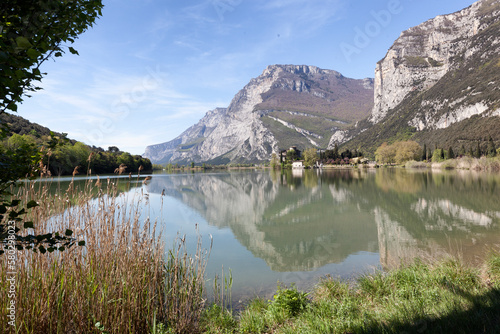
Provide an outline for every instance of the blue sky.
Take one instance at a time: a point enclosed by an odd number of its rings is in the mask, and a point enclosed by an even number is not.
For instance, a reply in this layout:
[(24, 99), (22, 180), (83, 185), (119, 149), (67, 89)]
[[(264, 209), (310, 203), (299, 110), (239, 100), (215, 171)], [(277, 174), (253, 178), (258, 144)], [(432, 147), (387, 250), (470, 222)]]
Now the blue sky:
[(33, 94), (18, 109), (19, 115), (90, 145), (103, 147), (114, 146), (134, 154), (142, 154), (146, 146), (171, 140), (202, 118), (207, 111), (219, 107), (227, 107), (236, 93), (271, 64), (313, 65), (338, 71), (347, 77), (356, 78), (374, 77), (375, 63), (384, 57), (388, 49), (403, 31), (438, 15), (454, 12), (471, 5), (474, 1), (469, 0), (237, 0), (104, 0), (103, 15), (94, 27), (83, 34), (73, 45), (80, 55), (67, 54), (43, 65), (42, 70), (47, 73), (41, 84), (42, 90)]

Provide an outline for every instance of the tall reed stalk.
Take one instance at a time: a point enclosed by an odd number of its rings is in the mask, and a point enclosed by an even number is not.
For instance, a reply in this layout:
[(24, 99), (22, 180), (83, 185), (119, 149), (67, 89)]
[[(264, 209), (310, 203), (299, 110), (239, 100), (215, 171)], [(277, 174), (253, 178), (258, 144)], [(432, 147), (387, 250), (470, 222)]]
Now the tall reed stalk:
[(16, 292), (15, 297), (16, 312), (15, 327), (9, 325), (6, 306), (11, 302), (6, 292), (10, 283), (6, 279), (8, 270), (6, 257), (0, 257), (0, 333), (100, 333), (147, 333), (159, 323), (164, 323), (173, 333), (192, 333), (198, 331), (198, 324), (204, 303), (203, 295), (204, 273), (209, 251), (202, 250), (199, 238), (196, 254), (189, 256), (186, 250), (184, 238), (179, 238), (171, 250), (167, 252), (155, 222), (141, 216), (141, 207), (148, 202), (148, 196), (140, 191), (131, 199), (118, 194), (116, 185), (108, 179), (107, 185), (102, 186), (100, 180), (88, 182), (83, 189), (75, 189), (73, 182), (67, 191), (61, 194), (51, 194), (47, 185), (33, 183), (21, 188), (18, 197), (25, 201), (36, 200), (41, 206), (32, 209), (27, 218), (35, 223), (35, 233), (40, 234), (57, 231), (73, 230), (75, 237), (86, 242), (86, 246), (43, 254), (31, 251), (18, 252), (15, 279)]

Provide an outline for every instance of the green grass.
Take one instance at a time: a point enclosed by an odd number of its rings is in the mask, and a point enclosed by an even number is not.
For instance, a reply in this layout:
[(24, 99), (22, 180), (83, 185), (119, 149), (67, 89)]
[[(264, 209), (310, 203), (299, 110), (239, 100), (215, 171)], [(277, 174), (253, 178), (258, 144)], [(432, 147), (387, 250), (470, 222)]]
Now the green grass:
[[(492, 254), (481, 269), (467, 267), (458, 261), (450, 259), (432, 265), (417, 261), (412, 264), (387, 273), (381, 272), (359, 278), (355, 283), (326, 278), (319, 283), (306, 299), (304, 293), (291, 288), (279, 288), (273, 300), (267, 301), (258, 298), (249, 302), (246, 308), (233, 317), (234, 321), (225, 321), (230, 325), (222, 329), (221, 322), (217, 322), (218, 333), (410, 333), (500, 333), (500, 253)], [(205, 323), (210, 333), (214, 332), (211, 328), (210, 314), (206, 313)], [(290, 305), (295, 305), (294, 312), (290, 312)]]

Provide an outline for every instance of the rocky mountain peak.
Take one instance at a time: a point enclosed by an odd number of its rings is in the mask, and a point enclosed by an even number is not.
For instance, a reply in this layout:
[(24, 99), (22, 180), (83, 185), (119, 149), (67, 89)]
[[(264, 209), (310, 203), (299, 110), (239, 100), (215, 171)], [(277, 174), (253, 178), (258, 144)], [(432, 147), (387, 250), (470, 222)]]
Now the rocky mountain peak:
[(283, 72), (296, 75), (333, 75), (339, 77), (344, 77), (338, 72), (333, 70), (323, 69), (315, 66), (305, 65), (270, 65), (263, 71), (262, 75), (265, 76), (269, 75), (272, 73), (279, 72), (277, 73)]
[[(145, 155), (156, 163), (177, 162), (186, 163), (194, 161), (216, 163), (268, 161), (273, 153), (284, 147), (298, 146), (302, 149), (313, 146), (326, 148), (333, 130), (339, 127), (345, 127), (354, 122), (367, 117), (373, 105), (373, 79), (356, 80), (344, 77), (338, 72), (305, 65), (270, 65), (260, 75), (252, 80), (236, 94), (227, 108), (220, 108), (210, 111), (195, 125), (191, 127), (174, 140), (162, 144), (147, 146)], [(302, 125), (305, 120), (307, 128)]]

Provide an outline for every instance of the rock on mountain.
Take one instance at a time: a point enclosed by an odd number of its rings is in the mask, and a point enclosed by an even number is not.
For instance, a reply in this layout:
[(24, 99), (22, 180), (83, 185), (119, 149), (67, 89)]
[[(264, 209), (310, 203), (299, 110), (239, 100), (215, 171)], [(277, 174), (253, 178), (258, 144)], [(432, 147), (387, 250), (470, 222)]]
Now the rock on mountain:
[(241, 162), (256, 162), (269, 160), (273, 152), (292, 146), (298, 146), (301, 150), (310, 147), (319, 147), (326, 148), (334, 131), (347, 128), (356, 122), (367, 117), (373, 106), (373, 79), (358, 80), (346, 78), (336, 71), (321, 69), (313, 66), (273, 65), (267, 67), (260, 76), (251, 80), (233, 99), (228, 108), (218, 108), (209, 112), (198, 122), (172, 141), (147, 147), (144, 155), (156, 163), (176, 163), (201, 162), (218, 163)]
[(374, 107), (368, 120), (340, 136), (338, 142), (342, 143), (355, 136), (346, 146), (360, 148), (371, 152), (384, 141), (391, 141), (411, 138), (425, 144), (447, 148), (475, 145), (491, 135), (496, 142), (500, 140), (500, 0), (482, 0), (454, 14), (438, 16), (402, 33), (381, 61), (375, 67)]

